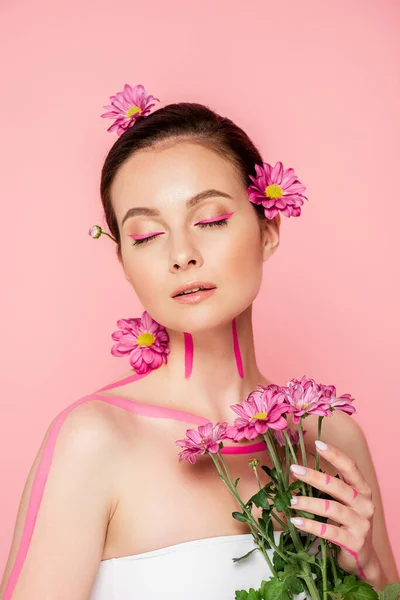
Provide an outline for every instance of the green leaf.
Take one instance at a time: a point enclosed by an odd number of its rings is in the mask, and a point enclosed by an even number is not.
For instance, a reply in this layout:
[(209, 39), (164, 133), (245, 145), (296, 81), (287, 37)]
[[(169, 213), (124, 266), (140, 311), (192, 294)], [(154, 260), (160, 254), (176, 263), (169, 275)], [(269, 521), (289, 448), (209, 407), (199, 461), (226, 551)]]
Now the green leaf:
[(298, 515), (305, 518), (312, 520), (316, 518), (315, 514), (310, 513), (306, 511), (296, 510), (296, 516)]
[(277, 470), (274, 466), (271, 470), (271, 468), (266, 466), (261, 466), (261, 469), (265, 471), (269, 476), (271, 480), (276, 482), (279, 481)]
[(311, 555), (306, 552), (301, 552), (303, 551), (297, 552), (292, 552), (288, 550), (287, 549), (287, 554), (291, 555), (298, 562), (305, 561), (314, 564), (316, 561), (316, 556), (313, 554)]
[(242, 513), (238, 512), (233, 512), (232, 515), (232, 517), (238, 521), (247, 523), (248, 521), (248, 520), (247, 516)]
[(248, 600), (248, 592), (244, 591), (246, 590), (242, 590), (240, 591), (236, 591), (235, 594), (235, 600)]
[(286, 561), (276, 552), (274, 552), (273, 557), (273, 564), (276, 571), (283, 571), (284, 568), (286, 564)]
[(272, 506), (269, 506), (269, 509), (263, 509), (262, 512), (262, 518), (266, 521), (268, 521), (270, 519), (270, 515), (272, 508)]
[(378, 594), (371, 585), (364, 581), (359, 580), (353, 575), (349, 575), (344, 578), (344, 581), (336, 586), (334, 591), (343, 594), (345, 600), (378, 600)]
[(263, 488), (260, 491), (253, 496), (252, 495), (251, 501), (254, 502), (255, 506), (268, 510), (270, 509), (270, 505), (268, 501), (268, 497)]
[(302, 482), (298, 480), (297, 480), (290, 484), (289, 488), (288, 486), (288, 491), (291, 492), (302, 487)]
[(246, 558), (251, 555), (254, 551), (258, 550), (258, 547), (257, 547), (255, 548), (254, 548), (244, 555), (240, 557), (236, 558), (232, 558), (233, 562), (238, 562)]
[(400, 585), (397, 583), (391, 583), (393, 584), (388, 584), (384, 586), (380, 592), (378, 592), (378, 594), (379, 600), (398, 600), (400, 597)]
[(286, 588), (285, 581), (281, 580), (277, 577), (273, 577), (268, 581), (264, 587), (263, 592), (263, 598), (266, 600), (290, 600), (290, 598)]
[(283, 512), (289, 505), (290, 507), (290, 500), (291, 496), (292, 495), (287, 492), (283, 492), (275, 496), (274, 505), (278, 512)]

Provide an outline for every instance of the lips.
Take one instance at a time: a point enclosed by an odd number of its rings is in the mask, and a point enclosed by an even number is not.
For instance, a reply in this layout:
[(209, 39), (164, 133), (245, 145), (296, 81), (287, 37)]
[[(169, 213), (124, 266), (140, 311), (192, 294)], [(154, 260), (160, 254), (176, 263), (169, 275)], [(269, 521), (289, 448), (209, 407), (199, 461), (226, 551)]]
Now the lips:
[(173, 298), (180, 295), (189, 295), (183, 292), (190, 292), (192, 289), (197, 291), (200, 287), (200, 290), (206, 290), (215, 289), (216, 285), (211, 282), (201, 281), (192, 281), (181, 286), (174, 291), (171, 296)]

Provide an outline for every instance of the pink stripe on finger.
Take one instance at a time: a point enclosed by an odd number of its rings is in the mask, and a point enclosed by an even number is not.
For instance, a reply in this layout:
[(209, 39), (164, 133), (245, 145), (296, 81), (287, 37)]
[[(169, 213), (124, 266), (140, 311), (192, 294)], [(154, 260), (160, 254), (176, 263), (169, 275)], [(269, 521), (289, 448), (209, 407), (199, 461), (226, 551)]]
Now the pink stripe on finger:
[(351, 488), (353, 489), (353, 499), (355, 499), (357, 497), (358, 493), (356, 489), (355, 488)]
[(325, 509), (326, 513), (328, 511), (330, 506), (330, 502), (329, 500), (325, 500)]
[(325, 483), (328, 484), (329, 484), (330, 480), (330, 477), (327, 473), (326, 475), (326, 479)]
[(321, 527), (320, 536), (321, 534), (321, 536), (325, 534), (327, 526), (326, 528), (326, 524), (322, 524)]

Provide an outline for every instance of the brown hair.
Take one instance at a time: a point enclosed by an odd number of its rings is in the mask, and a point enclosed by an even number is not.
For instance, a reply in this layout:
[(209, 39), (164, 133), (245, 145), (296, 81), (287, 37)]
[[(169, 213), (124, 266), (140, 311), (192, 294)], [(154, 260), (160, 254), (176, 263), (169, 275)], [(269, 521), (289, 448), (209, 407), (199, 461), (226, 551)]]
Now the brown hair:
[[(202, 104), (181, 102), (170, 104), (151, 113), (145, 117), (139, 117), (135, 123), (119, 137), (109, 151), (104, 163), (101, 174), (100, 192), (106, 220), (110, 232), (117, 241), (117, 252), (121, 257), (120, 235), (117, 221), (111, 200), (110, 188), (119, 168), (129, 157), (139, 150), (155, 148), (169, 139), (172, 143), (183, 140), (190, 140), (212, 150), (230, 162), (235, 166), (240, 179), (247, 188), (252, 182), (249, 178), (249, 174), (255, 177), (255, 164), (262, 165), (262, 158), (260, 152), (244, 131), (229, 119), (221, 116)], [(264, 211), (262, 205), (253, 205), (260, 219), (265, 219)]]

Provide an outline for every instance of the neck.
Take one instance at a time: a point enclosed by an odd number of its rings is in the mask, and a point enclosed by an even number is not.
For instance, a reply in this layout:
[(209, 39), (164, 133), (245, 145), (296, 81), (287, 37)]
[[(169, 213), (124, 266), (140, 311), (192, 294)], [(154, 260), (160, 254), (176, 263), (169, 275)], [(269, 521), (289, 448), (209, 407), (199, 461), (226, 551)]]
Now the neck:
[[(191, 334), (193, 345), (193, 361), (190, 377), (185, 378), (185, 340), (183, 334), (173, 331), (168, 331), (170, 339), (170, 351), (167, 364), (163, 368), (167, 386), (169, 390), (168, 397), (172, 398), (175, 406), (177, 402), (187, 410), (200, 415), (213, 421), (222, 420), (232, 421), (234, 414), (228, 406), (242, 401), (259, 384), (266, 385), (270, 383), (261, 375), (256, 362), (252, 321), (252, 308), (250, 307), (235, 319), (238, 345), (240, 354), (234, 350), (234, 339), (231, 321), (214, 329)], [(240, 361), (243, 368), (241, 377)]]

